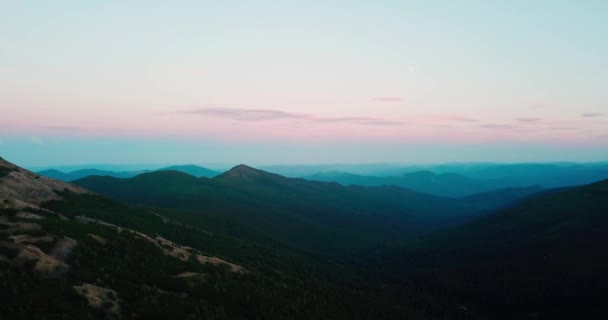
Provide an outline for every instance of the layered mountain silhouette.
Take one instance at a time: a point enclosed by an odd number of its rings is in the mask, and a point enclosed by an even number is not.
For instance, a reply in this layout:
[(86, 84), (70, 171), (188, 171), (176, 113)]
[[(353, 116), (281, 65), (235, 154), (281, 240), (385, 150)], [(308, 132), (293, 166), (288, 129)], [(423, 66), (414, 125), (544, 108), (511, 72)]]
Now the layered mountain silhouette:
[[(217, 215), (254, 228), (260, 232), (289, 245), (316, 253), (334, 254), (348, 252), (384, 242), (398, 243), (422, 233), (442, 227), (467, 221), (506, 204), (488, 197), (457, 199), (442, 198), (392, 186), (370, 187), (350, 186), (285, 177), (246, 166), (241, 164), (211, 179), (194, 177), (180, 172), (164, 171), (143, 174), (130, 179), (119, 179), (108, 177), (88, 177), (74, 182), (79, 185), (104, 195), (133, 204), (187, 210), (202, 216)], [(520, 194), (511, 193), (509, 201), (537, 192), (536, 188)]]
[[(41, 175), (55, 179), (69, 182), (91, 176), (108, 176), (118, 178), (130, 178), (146, 172), (151, 172), (150, 170), (128, 171), (113, 171), (93, 169), (82, 169), (68, 172), (64, 172), (54, 169), (50, 169), (37, 172)], [(196, 177), (213, 177), (220, 173), (216, 171), (195, 165), (176, 165), (158, 169), (152, 171), (176, 171), (183, 172)]]
[(206, 177), (210, 178), (220, 174), (220, 172), (203, 167), (195, 165), (175, 165), (173, 166), (165, 167), (155, 171), (177, 171), (185, 173), (197, 177)]
[(412, 189), (417, 191), (445, 197), (462, 197), (479, 193), (507, 187), (508, 186), (497, 182), (477, 180), (466, 177), (462, 175), (451, 173), (436, 174), (430, 171), (415, 171), (417, 172), (405, 173), (399, 176), (380, 177), (374, 176), (364, 176), (347, 173), (337, 172), (330, 172), (320, 173), (305, 177), (305, 179), (332, 182), (337, 182), (344, 185), (354, 185), (371, 186), (392, 185)]
[[(344, 268), (285, 248), (279, 244), (270, 247), (258, 242), (254, 243), (184, 223), (156, 210), (131, 207), (91, 193), (81, 187), (38, 175), (0, 159), (0, 297), (3, 302), (0, 308), (0, 319), (163, 319), (172, 318), (189, 319), (284, 319), (286, 315), (297, 315), (303, 319), (372, 317), (369, 306), (380, 310), (383, 305), (378, 298), (340, 284), (324, 275), (327, 269), (333, 274), (344, 274)], [(389, 319), (398, 314), (419, 313), (411, 308), (396, 306), (383, 309), (381, 318)], [(161, 171), (154, 174), (166, 177), (195, 178), (176, 171)]]
[(604, 162), (596, 163), (529, 163), (507, 164), (449, 164), (433, 166), (428, 167), (428, 170), (438, 173), (452, 173), (462, 175), (477, 180), (498, 182), (507, 187), (519, 187), (533, 185), (540, 185), (546, 188), (555, 188), (589, 184), (604, 179), (608, 179), (608, 163)]
[(592, 318), (603, 311), (603, 295), (608, 287), (608, 179), (584, 186), (542, 190), (537, 186), (496, 190), (460, 198), (442, 198), (394, 186), (365, 187), (289, 178), (241, 165), (212, 178), (201, 178), (177, 171), (156, 171), (129, 178), (90, 176), (71, 184), (30, 172), (0, 158), (0, 281), (0, 318), (122, 319), (189, 318), (244, 319), (328, 319), (529, 319)]

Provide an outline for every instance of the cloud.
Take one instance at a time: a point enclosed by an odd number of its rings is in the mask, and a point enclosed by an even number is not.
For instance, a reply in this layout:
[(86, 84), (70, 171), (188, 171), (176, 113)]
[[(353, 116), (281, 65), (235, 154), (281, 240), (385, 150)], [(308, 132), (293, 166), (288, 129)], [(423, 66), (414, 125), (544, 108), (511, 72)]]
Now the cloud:
[(33, 144), (38, 145), (42, 145), (43, 143), (42, 139), (38, 136), (31, 136), (30, 138), (30, 142)]
[(427, 127), (438, 128), (454, 128), (454, 126), (450, 125), (426, 125)]
[(516, 119), (520, 122), (523, 122), (528, 123), (537, 122), (541, 120), (541, 118), (527, 117), (523, 117), (525, 118), (520, 118)]
[(384, 103), (398, 103), (403, 101), (404, 100), (400, 97), (386, 96), (384, 97), (377, 97), (373, 99), (374, 101)]
[(311, 121), (321, 123), (351, 123), (368, 125), (389, 126), (395, 126), (405, 124), (398, 121), (394, 121), (374, 118), (364, 117), (338, 117), (336, 118), (310, 118)]
[(433, 115), (432, 118), (438, 120), (446, 121), (461, 122), (467, 122), (469, 123), (478, 122), (478, 120), (463, 116), (457, 115)]
[(222, 108), (205, 108), (183, 112), (190, 114), (195, 114), (212, 117), (243, 121), (261, 121), (285, 119), (305, 119), (311, 117), (307, 115), (291, 113), (277, 110), (255, 109)]
[(583, 117), (588, 118), (603, 116), (606, 114), (600, 113), (584, 113), (580, 115)]
[(481, 125), (478, 127), (493, 129), (515, 129), (516, 127), (512, 125), (500, 124), (483, 124), (485, 125)]
[(75, 130), (80, 130), (85, 129), (84, 127), (74, 126), (39, 126), (37, 127), (42, 129), (57, 130), (64, 131)]
[(556, 131), (565, 130), (577, 130), (581, 128), (573, 127), (561, 126), (563, 127), (547, 127), (542, 129), (547, 130), (558, 130)]
[(312, 115), (286, 112), (285, 111), (265, 109), (250, 109), (228, 108), (204, 108), (200, 109), (186, 111), (181, 113), (189, 114), (193, 114), (211, 117), (249, 122), (280, 120), (299, 120), (314, 123), (344, 123), (379, 126), (396, 126), (404, 124), (402, 122), (384, 119), (369, 117), (320, 117)]

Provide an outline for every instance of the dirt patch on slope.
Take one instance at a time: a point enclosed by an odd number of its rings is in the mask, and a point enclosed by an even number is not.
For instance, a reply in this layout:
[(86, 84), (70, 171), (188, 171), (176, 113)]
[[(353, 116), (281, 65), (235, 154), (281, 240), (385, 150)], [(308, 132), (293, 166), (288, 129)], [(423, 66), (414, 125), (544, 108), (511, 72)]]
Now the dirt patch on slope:
[(25, 219), (30, 219), (39, 220), (46, 219), (46, 218), (37, 214), (32, 213), (28, 212), (20, 212), (16, 214), (17, 219), (18, 218)]
[(46, 243), (50, 243), (56, 240), (55, 239), (55, 238), (51, 236), (34, 236), (22, 234), (18, 235), (16, 235), (10, 236), (7, 238), (16, 244), (25, 244), (29, 243), (32, 244), (36, 244), (41, 242)]
[(199, 254), (197, 254), (196, 257), (197, 261), (198, 261), (202, 264), (206, 264), (208, 263), (214, 265), (223, 265), (227, 266), (230, 271), (236, 273), (245, 273), (246, 271), (244, 268), (238, 265), (230, 263), (224, 260), (220, 259), (216, 257), (211, 257)]
[(77, 294), (81, 295), (87, 299), (89, 305), (93, 308), (98, 309), (113, 315), (118, 316), (120, 315), (120, 308), (119, 301), (117, 293), (113, 290), (86, 283), (84, 283), (80, 286), (75, 286), (73, 287)]
[(21, 222), (12, 222), (0, 221), (0, 225), (5, 226), (4, 230), (0, 230), (0, 234), (13, 235), (22, 233), (26, 233), (34, 231), (41, 230), (41, 226), (35, 223)]
[(100, 236), (93, 234), (89, 234), (87, 235), (98, 243), (104, 245), (107, 243), (107, 240), (104, 238)]
[(248, 271), (243, 267), (226, 261), (216, 257), (211, 257), (204, 255), (198, 250), (191, 247), (179, 245), (158, 235), (154, 238), (143, 233), (130, 229), (123, 228), (103, 221), (82, 216), (76, 216), (77, 221), (84, 223), (95, 223), (113, 228), (119, 232), (129, 232), (155, 245), (166, 255), (175, 257), (183, 261), (187, 261), (192, 257), (196, 259), (200, 264), (226, 265), (229, 271), (237, 273), (247, 273)]
[(71, 238), (65, 237), (61, 239), (60, 239), (52, 250), (51, 255), (59, 259), (64, 260), (65, 260), (76, 246), (77, 245), (77, 241)]
[(34, 264), (33, 271), (44, 278), (53, 278), (58, 277), (64, 274), (68, 271), (69, 267), (65, 262), (56, 257), (46, 254), (37, 247), (33, 245), (27, 245), (21, 248), (21, 253), (11, 261), (11, 267), (19, 268), (23, 268), (25, 264), (32, 263)]

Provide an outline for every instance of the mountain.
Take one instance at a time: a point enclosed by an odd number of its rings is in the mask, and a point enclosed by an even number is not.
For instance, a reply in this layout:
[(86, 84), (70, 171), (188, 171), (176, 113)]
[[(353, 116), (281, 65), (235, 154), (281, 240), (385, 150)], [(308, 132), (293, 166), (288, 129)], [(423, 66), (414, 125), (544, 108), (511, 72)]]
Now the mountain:
[(162, 168), (155, 171), (177, 171), (185, 173), (197, 177), (206, 177), (210, 178), (220, 174), (220, 172), (194, 165), (176, 165)]
[(540, 186), (535, 185), (527, 187), (518, 187), (499, 189), (480, 193), (465, 197), (460, 200), (471, 203), (473, 205), (477, 206), (478, 209), (483, 210), (493, 211), (507, 207), (516, 204), (524, 199), (539, 195), (543, 193), (549, 193), (556, 192), (558, 189), (544, 189)]
[(167, 163), (145, 163), (123, 164), (94, 163), (93, 163), (77, 165), (58, 165), (50, 167), (46, 166), (42, 167), (28, 167), (27, 169), (31, 171), (40, 172), (40, 171), (54, 169), (63, 172), (69, 172), (93, 168), (98, 170), (107, 171), (121, 172), (140, 171), (151, 171), (171, 165)]
[(457, 300), (468, 309), (494, 319), (520, 319), (524, 318), (549, 319), (593, 316), (602, 310), (603, 302), (601, 298), (608, 288), (608, 223), (608, 179), (585, 186), (541, 193), (519, 203), (465, 225), (440, 232), (425, 239), (419, 243), (387, 255), (381, 261), (383, 271), (384, 281), (407, 283), (414, 286), (423, 284)]
[(441, 227), (467, 221), (487, 211), (470, 202), (432, 196), (397, 187), (387, 186), (376, 187), (344, 186), (337, 184), (285, 177), (249, 167), (240, 165), (211, 179), (194, 177), (180, 172), (168, 171), (148, 173), (129, 179), (117, 179), (109, 177), (88, 177), (74, 182), (79, 185), (99, 193), (127, 203), (188, 211), (190, 217), (201, 217), (220, 216), (233, 222), (251, 227), (262, 234), (293, 247), (320, 254), (341, 255), (380, 243), (398, 243), (422, 233)]
[(380, 186), (385, 185), (390, 185), (402, 187), (425, 193), (447, 197), (463, 197), (492, 190), (510, 187), (509, 183), (502, 183), (499, 181), (485, 181), (472, 179), (462, 175), (451, 173), (436, 174), (430, 171), (418, 171), (406, 173), (398, 176), (379, 177), (375, 176), (364, 176), (341, 172), (324, 172), (309, 176), (304, 177), (305, 179), (318, 181), (335, 182), (345, 185)]
[(406, 168), (410, 168), (410, 166), (405, 166), (398, 164), (381, 163), (363, 164), (355, 164), (338, 163), (334, 164), (306, 165), (272, 165), (260, 166), (259, 168), (265, 171), (279, 174), (283, 176), (296, 178), (309, 176), (321, 172), (346, 172), (358, 175), (374, 175), (378, 176), (391, 175), (395, 172), (401, 173)]
[(63, 181), (68, 181), (75, 180), (71, 174), (62, 172), (62, 171), (57, 170), (53, 169), (49, 169), (47, 170), (39, 171), (38, 174), (50, 178)]
[[(351, 186), (289, 178), (241, 165), (213, 178), (199, 178), (177, 171), (157, 171), (126, 179), (90, 175), (77, 183), (94, 186), (96, 192), (122, 199), (138, 206), (128, 205), (89, 191), (81, 186), (44, 177), (0, 159), (0, 281), (0, 319), (257, 319), (548, 319), (594, 318), (603, 311), (603, 295), (608, 287), (608, 180), (584, 186), (539, 191), (539, 187), (502, 189), (458, 199), (436, 197), (393, 186), (369, 187)], [(406, 235), (405, 244), (398, 240)]]
[(597, 163), (530, 163), (508, 164), (448, 164), (429, 167), (427, 170), (439, 173), (454, 173), (466, 176), (476, 180), (493, 181), (502, 181), (504, 187), (516, 187), (527, 186), (537, 184), (547, 188), (554, 188), (587, 184), (604, 179), (608, 179), (608, 164), (604, 162)]
[[(336, 182), (346, 186), (352, 185), (373, 186), (392, 185), (444, 197), (462, 197), (494, 190), (517, 187), (518, 188), (540, 185), (546, 188), (554, 188), (585, 184), (602, 179), (608, 178), (608, 165), (604, 163), (565, 163), (513, 164), (473, 163), (467, 164), (418, 165), (379, 164), (288, 165), (261, 167), (267, 171), (289, 177), (297, 177), (315, 181)], [(66, 170), (73, 167), (59, 170), (55, 169), (40, 171), (41, 175), (65, 181), (73, 181), (92, 175), (111, 176), (121, 178), (129, 178), (145, 172), (164, 170), (180, 171), (198, 177), (214, 177), (221, 172), (194, 165), (163, 166), (140, 165), (122, 166), (98, 165), (92, 169)], [(152, 168), (146, 170), (140, 168)], [(111, 170), (116, 168), (121, 170)]]
[[(131, 207), (91, 193), (77, 186), (35, 174), (0, 159), (0, 298), (3, 302), (0, 311), (0, 319), (287, 319), (393, 319), (401, 314), (420, 319), (428, 319), (417, 307), (385, 303), (384, 298), (332, 279), (319, 270), (334, 270), (333, 274), (351, 273), (348, 268), (283, 248), (279, 245), (269, 246), (259, 242), (244, 241), (206, 229), (185, 224), (168, 216), (165, 211)], [(161, 171), (149, 175), (158, 175), (179, 181), (197, 179), (179, 172)], [(239, 226), (240, 232), (246, 232), (247, 226)]]
[(332, 169), (300, 176), (305, 179), (339, 183), (345, 185), (359, 185), (370, 186), (393, 185), (439, 196), (456, 197), (462, 197), (498, 189), (527, 187), (539, 184), (545, 188), (555, 188), (587, 184), (603, 179), (608, 179), (608, 164), (601, 163), (533, 163), (511, 164), (482, 163), (403, 166), (386, 165), (383, 171), (381, 165), (370, 172), (374, 174), (362, 175), (356, 173), (357, 167), (345, 166), (343, 168), (326, 166), (321, 168)]
[[(131, 171), (110, 171), (94, 169), (82, 169), (66, 173), (55, 169), (48, 169), (50, 170), (38, 171), (39, 174), (47, 177), (68, 182), (84, 178), (90, 176), (108, 176), (118, 178), (131, 178), (143, 173), (150, 172), (149, 170)], [(219, 172), (195, 165), (180, 165), (178, 166), (174, 166), (166, 167), (154, 170), (152, 171), (179, 171), (198, 177), (212, 177), (218, 175)]]
[(68, 182), (76, 180), (81, 179), (88, 176), (109, 176), (119, 178), (130, 178), (148, 171), (109, 171), (94, 169), (84, 169), (73, 171), (66, 173), (58, 170), (52, 169), (48, 169), (50, 170), (38, 171), (39, 174), (47, 177), (59, 180)]

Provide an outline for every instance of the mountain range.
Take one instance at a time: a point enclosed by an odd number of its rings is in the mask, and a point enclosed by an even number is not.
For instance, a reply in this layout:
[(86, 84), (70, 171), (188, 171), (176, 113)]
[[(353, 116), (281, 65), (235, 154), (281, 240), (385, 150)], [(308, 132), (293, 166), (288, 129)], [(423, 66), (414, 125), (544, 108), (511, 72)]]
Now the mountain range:
[(94, 169), (81, 169), (68, 172), (64, 172), (54, 169), (50, 169), (39, 171), (38, 173), (44, 176), (67, 182), (76, 180), (91, 176), (109, 176), (119, 178), (130, 178), (146, 172), (159, 171), (167, 171), (167, 170), (183, 172), (196, 177), (213, 177), (220, 173), (216, 171), (195, 165), (175, 165), (153, 170), (123, 171), (113, 171)]
[(449, 173), (436, 174), (430, 171), (417, 171), (396, 176), (380, 177), (372, 176), (364, 176), (347, 173), (337, 172), (326, 172), (304, 177), (307, 179), (312, 180), (331, 182), (337, 182), (344, 185), (352, 185), (373, 186), (392, 185), (412, 189), (420, 192), (447, 197), (462, 197), (498, 189), (510, 187), (510, 185), (496, 181), (491, 181), (475, 180), (459, 174)]
[[(275, 240), (310, 252), (332, 254), (349, 252), (383, 242), (398, 243), (424, 232), (469, 220), (495, 209), (505, 203), (482, 195), (477, 198), (459, 199), (442, 198), (392, 186), (369, 187), (355, 186), (346, 187), (338, 184), (285, 177), (246, 166), (241, 164), (211, 179), (199, 178), (175, 171), (162, 171), (147, 173), (128, 179), (93, 176), (74, 181), (78, 185), (100, 194), (132, 204), (188, 211), (194, 217), (204, 218), (217, 216), (226, 217), (226, 212), (230, 212), (229, 219), (238, 224), (246, 225)], [(513, 201), (537, 192), (541, 188), (530, 188), (513, 197)], [(515, 194), (509, 189), (510, 196)]]
[(335, 182), (345, 185), (357, 185), (370, 186), (393, 185), (439, 196), (454, 197), (462, 197), (484, 192), (500, 189), (518, 187), (541, 186), (545, 188), (555, 188), (587, 184), (602, 179), (608, 179), (608, 167), (605, 163), (577, 164), (563, 163), (565, 164), (472, 164), (468, 165), (460, 164), (443, 165), (423, 167), (404, 167), (405, 172), (388, 176), (361, 175), (340, 171), (326, 171), (304, 176), (305, 179), (330, 182)]
[(128, 178), (90, 176), (69, 184), (31, 172), (0, 159), (0, 299), (0, 319), (164, 319), (168, 318), (255, 319), (553, 319), (591, 318), (603, 312), (603, 294), (608, 288), (608, 237), (608, 179), (581, 186), (542, 190), (537, 186), (496, 190), (459, 198), (438, 197), (394, 186), (364, 187), (291, 178), (240, 165), (212, 178), (199, 178), (177, 171), (155, 171)]
[[(491, 191), (510, 188), (527, 188), (533, 186), (539, 186), (550, 189), (591, 183), (599, 179), (608, 179), (608, 163), (552, 163), (508, 164), (474, 163), (470, 164), (414, 165), (407, 166), (394, 164), (330, 165), (312, 165), (270, 166), (262, 167), (265, 171), (293, 178), (302, 178), (308, 180), (339, 183), (345, 186), (355, 185), (364, 186), (397, 186), (437, 196), (458, 198)], [(194, 165), (180, 165), (160, 167), (152, 170), (144, 169), (125, 171), (114, 171), (95, 169), (83, 169), (66, 172), (53, 169), (38, 171), (42, 175), (64, 181), (73, 181), (94, 175), (121, 178), (130, 178), (143, 173), (158, 171), (180, 171), (196, 177), (215, 177), (225, 170), (217, 171)], [(99, 165), (99, 168), (112, 167), (108, 165)]]

